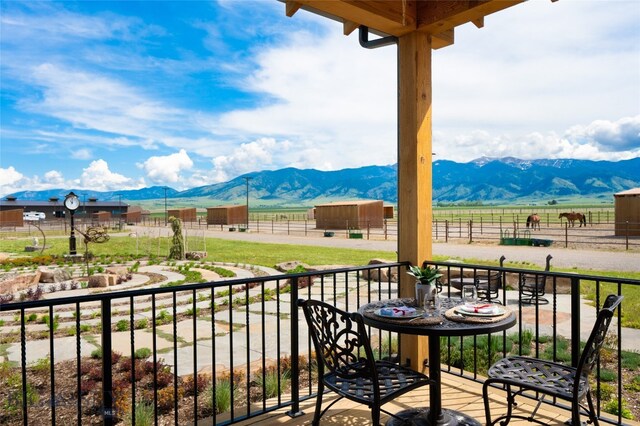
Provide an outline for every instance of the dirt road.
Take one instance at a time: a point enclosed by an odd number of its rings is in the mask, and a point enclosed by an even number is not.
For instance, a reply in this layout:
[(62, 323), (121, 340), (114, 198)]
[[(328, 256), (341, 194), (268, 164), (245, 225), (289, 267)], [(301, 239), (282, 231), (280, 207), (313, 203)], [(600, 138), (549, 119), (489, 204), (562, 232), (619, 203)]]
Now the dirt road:
[[(486, 244), (458, 244), (450, 242), (448, 243), (433, 243), (433, 255), (449, 256), (457, 259), (498, 260), (503, 254), (508, 261), (526, 261), (544, 267), (547, 254), (553, 255), (552, 267), (590, 269), (597, 271), (611, 271), (640, 272), (640, 253), (636, 252), (572, 249), (557, 247), (505, 246)], [(380, 250), (393, 252), (397, 251), (397, 241), (359, 240), (336, 237), (330, 238), (295, 236), (261, 233), (251, 233), (229, 232), (209, 230), (205, 231), (199, 230), (196, 234), (200, 236), (205, 232), (208, 237), (245, 241), (299, 245), (348, 248), (370, 250)], [(150, 229), (143, 227), (132, 227), (134, 231), (142, 234)], [(170, 233), (169, 228), (162, 228), (162, 232)], [(157, 235), (159, 228), (153, 228), (153, 232)]]

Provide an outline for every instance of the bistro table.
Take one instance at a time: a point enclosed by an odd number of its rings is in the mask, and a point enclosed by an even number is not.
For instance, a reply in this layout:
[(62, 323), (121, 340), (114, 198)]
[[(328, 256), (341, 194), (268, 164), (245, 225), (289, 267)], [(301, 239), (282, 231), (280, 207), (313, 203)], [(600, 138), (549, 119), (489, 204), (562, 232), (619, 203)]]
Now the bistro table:
[(460, 291), (464, 285), (488, 284), (488, 279), (469, 277), (459, 277), (455, 278), (448, 279), (452, 287)]
[[(428, 336), (428, 340), (430, 391), (429, 407), (408, 409), (396, 414), (400, 419), (410, 420), (412, 425), (433, 425), (443, 426), (466, 425), (480, 426), (479, 422), (473, 418), (460, 412), (442, 408), (440, 357), (440, 337), (447, 336), (462, 336), (486, 334), (502, 331), (516, 325), (516, 315), (510, 309), (503, 307), (505, 314), (491, 318), (479, 317), (464, 317), (455, 313), (454, 308), (463, 302), (458, 298), (441, 298), (438, 316), (413, 319), (401, 319), (377, 315), (375, 311), (383, 307), (415, 304), (415, 299), (394, 299), (371, 303), (361, 306), (358, 312), (363, 316), (365, 324), (380, 329), (404, 334), (423, 335)], [(392, 418), (387, 422), (387, 426), (396, 425), (397, 419)]]

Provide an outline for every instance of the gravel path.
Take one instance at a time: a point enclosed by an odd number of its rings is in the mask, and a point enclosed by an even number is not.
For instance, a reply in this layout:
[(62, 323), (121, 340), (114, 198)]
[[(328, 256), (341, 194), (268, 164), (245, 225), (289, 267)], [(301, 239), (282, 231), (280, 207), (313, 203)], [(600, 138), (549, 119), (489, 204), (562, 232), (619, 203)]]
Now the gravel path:
[[(433, 244), (433, 255), (449, 256), (460, 259), (497, 260), (504, 255), (508, 261), (526, 261), (544, 267), (547, 254), (553, 255), (552, 267), (567, 268), (589, 269), (597, 271), (611, 271), (640, 272), (640, 251), (620, 251), (588, 250), (557, 247), (505, 246), (476, 243), (472, 244), (436, 243)], [(215, 231), (210, 229), (206, 231), (202, 230), (198, 231), (198, 236), (204, 233), (209, 237), (243, 241), (329, 247), (349, 248), (367, 250), (379, 250), (393, 252), (397, 251), (397, 241), (359, 240), (336, 237), (330, 238), (295, 236), (261, 233), (246, 233)], [(168, 235), (169, 229), (160, 228)], [(139, 227), (141, 231), (148, 228)]]

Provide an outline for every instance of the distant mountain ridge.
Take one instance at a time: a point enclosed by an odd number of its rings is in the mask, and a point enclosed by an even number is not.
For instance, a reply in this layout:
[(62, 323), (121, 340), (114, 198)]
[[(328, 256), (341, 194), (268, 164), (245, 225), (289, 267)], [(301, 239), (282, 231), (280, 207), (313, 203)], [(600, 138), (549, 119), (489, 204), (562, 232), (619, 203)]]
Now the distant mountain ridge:
[[(485, 203), (500, 203), (529, 200), (549, 200), (564, 197), (591, 197), (611, 201), (613, 193), (640, 186), (640, 158), (615, 162), (566, 159), (523, 160), (511, 157), (499, 158), (483, 157), (467, 163), (442, 160), (433, 162), (433, 202), (481, 201)], [(166, 188), (166, 198), (183, 198), (204, 197), (212, 200), (212, 204), (242, 203), (246, 196), (246, 177), (250, 177), (250, 196), (252, 200), (287, 205), (303, 202), (324, 201), (347, 199), (381, 199), (391, 203), (397, 203), (397, 165), (371, 166), (333, 171), (289, 168), (256, 172), (237, 177), (227, 182), (203, 186), (182, 191)], [(137, 190), (102, 192), (83, 190), (73, 190), (78, 194), (103, 200), (114, 200), (133, 201), (165, 198), (165, 187), (156, 186)], [(48, 200), (51, 196), (62, 197), (70, 190), (57, 189), (42, 191), (23, 191), (11, 195), (23, 200)]]

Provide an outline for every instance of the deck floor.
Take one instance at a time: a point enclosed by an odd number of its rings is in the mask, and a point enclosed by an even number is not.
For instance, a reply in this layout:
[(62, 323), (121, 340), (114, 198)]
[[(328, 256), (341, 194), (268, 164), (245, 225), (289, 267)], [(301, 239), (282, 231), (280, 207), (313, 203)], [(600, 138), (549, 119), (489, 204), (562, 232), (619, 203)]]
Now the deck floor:
[[(443, 407), (463, 412), (479, 421), (481, 424), (485, 424), (485, 417), (482, 396), (482, 385), (450, 374), (442, 373)], [(343, 399), (328, 410), (321, 420), (321, 425), (338, 425), (343, 426), (371, 425), (370, 410), (365, 406)], [(289, 409), (283, 409), (237, 423), (242, 426), (255, 425), (310, 425), (312, 420), (315, 406), (315, 399), (311, 399), (301, 403), (301, 409), (305, 414), (296, 418), (289, 417), (286, 413)], [(385, 409), (393, 413), (412, 408), (428, 406), (428, 387), (423, 387), (384, 405)], [(536, 417), (549, 425), (563, 425), (566, 420), (570, 419), (570, 411), (543, 404), (538, 411)], [(505, 412), (506, 402), (505, 393), (497, 390), (492, 395), (492, 415)], [(515, 413), (530, 413), (534, 405), (526, 399), (519, 398)], [(324, 395), (323, 408), (335, 398), (335, 394), (329, 393)], [(532, 425), (526, 421), (513, 419), (509, 425)], [(382, 412), (382, 424), (390, 418)], [(628, 424), (639, 424), (633, 421), (624, 421)]]

